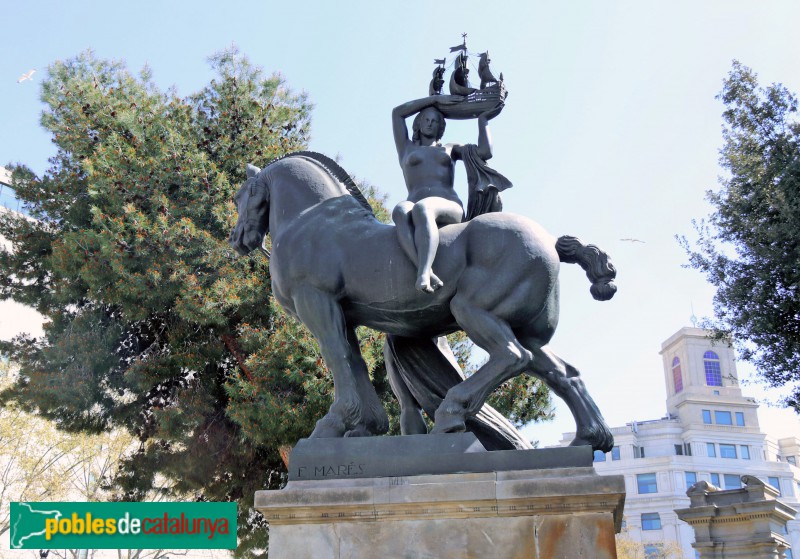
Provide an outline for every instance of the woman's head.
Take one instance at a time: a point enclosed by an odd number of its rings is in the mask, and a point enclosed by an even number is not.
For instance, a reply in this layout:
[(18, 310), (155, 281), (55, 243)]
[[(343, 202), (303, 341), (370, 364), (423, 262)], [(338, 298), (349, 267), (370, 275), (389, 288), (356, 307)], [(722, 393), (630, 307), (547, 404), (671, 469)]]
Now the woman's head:
[(420, 139), (423, 134), (430, 137), (434, 137), (437, 142), (443, 137), (446, 125), (445, 117), (439, 110), (434, 107), (427, 107), (418, 113), (413, 122), (412, 127), (413, 132), (412, 141), (416, 143)]

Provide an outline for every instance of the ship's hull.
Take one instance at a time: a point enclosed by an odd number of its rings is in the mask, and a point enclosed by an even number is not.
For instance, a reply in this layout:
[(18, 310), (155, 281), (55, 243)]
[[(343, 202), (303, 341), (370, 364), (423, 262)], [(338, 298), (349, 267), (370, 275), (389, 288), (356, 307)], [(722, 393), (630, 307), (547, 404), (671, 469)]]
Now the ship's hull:
[(481, 114), (496, 108), (503, 106), (507, 93), (502, 83), (498, 83), (475, 91), (465, 97), (464, 101), (455, 105), (451, 105), (440, 107), (440, 110), (446, 118), (450, 119), (461, 120), (472, 119), (476, 118)]

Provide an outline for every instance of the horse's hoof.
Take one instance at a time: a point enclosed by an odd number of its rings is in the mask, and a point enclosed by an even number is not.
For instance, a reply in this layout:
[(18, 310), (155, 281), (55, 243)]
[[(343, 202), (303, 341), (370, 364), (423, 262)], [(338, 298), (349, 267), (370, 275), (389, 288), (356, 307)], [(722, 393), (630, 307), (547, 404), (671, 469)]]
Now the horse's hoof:
[(345, 438), (354, 437), (363, 437), (372, 436), (374, 433), (369, 432), (365, 426), (359, 424), (356, 428), (346, 431), (344, 435)]
[(609, 452), (612, 450), (614, 441), (613, 436), (609, 429), (603, 426), (598, 426), (591, 430), (586, 430), (578, 433), (569, 446), (577, 446), (586, 445), (591, 446), (593, 450), (598, 450), (604, 452)]
[(461, 416), (452, 414), (441, 414), (437, 413), (433, 429), (430, 434), (439, 434), (463, 432), (466, 431), (465, 419)]
[(344, 436), (346, 431), (344, 423), (340, 420), (328, 414), (318, 421), (315, 428), (309, 437), (310, 438), (340, 438)]
[(363, 424), (365, 425), (369, 435), (381, 435), (386, 434), (389, 430), (389, 418), (381, 404), (378, 401), (377, 405), (370, 406), (367, 408), (370, 412), (369, 414), (365, 412), (363, 416)]
[(437, 434), (458, 433), (466, 431), (466, 426), (464, 422), (455, 421), (455, 422), (444, 425), (440, 427), (438, 424), (435, 424), (433, 430), (432, 428), (431, 434)]

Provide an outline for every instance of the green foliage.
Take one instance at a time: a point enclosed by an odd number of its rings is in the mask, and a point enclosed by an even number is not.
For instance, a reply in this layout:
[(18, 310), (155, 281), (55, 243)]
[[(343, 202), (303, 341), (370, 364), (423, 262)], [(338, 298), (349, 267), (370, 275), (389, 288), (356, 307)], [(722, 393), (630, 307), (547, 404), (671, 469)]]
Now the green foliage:
[[(122, 498), (142, 498), (154, 490), (158, 474), (178, 481), (162, 491), (251, 504), (254, 490), (279, 486), (285, 470), (275, 445), (294, 443), (327, 404), (329, 385), (321, 363), (301, 358), (300, 348), (265, 359), (265, 350), (254, 352), (253, 345), (267, 340), (269, 349), (302, 338), (296, 325), (288, 322), (270, 305), (268, 263), (262, 254), (239, 259), (226, 242), (237, 215), (232, 199), (249, 161), (262, 164), (289, 151), (305, 149), (311, 107), (304, 96), (291, 93), (277, 76), (266, 76), (235, 51), (226, 51), (209, 59), (216, 76), (202, 91), (185, 99), (156, 89), (146, 70), (137, 78), (122, 63), (99, 60), (89, 52), (52, 65), (42, 87), (42, 125), (51, 133), (57, 152), (42, 178), (22, 165), (13, 165), (13, 185), (35, 220), (5, 213), (0, 220), (0, 234), (10, 241), (13, 250), (0, 253), (0, 296), (32, 305), (48, 319), (43, 339), (18, 338), (2, 348), (21, 368), (20, 381), (2, 396), (57, 422), (64, 430), (97, 432), (115, 428), (127, 428), (140, 439), (140, 451), (122, 467), (116, 480)], [(242, 538), (248, 542), (259, 519), (242, 509)], [(324, 379), (305, 388), (296, 378), (299, 366), (309, 378)], [(246, 555), (251, 548), (243, 544), (239, 552)]]
[(699, 238), (692, 247), (685, 238), (680, 240), (690, 256), (690, 266), (703, 272), (717, 289), (714, 301), (715, 321), (711, 324), (718, 339), (735, 339), (742, 358), (755, 364), (764, 380), (771, 386), (791, 388), (783, 402), (800, 413), (800, 257), (800, 127), (797, 121), (797, 97), (779, 84), (759, 88), (756, 73), (735, 61), (720, 96), (727, 107), (723, 115), (725, 144), (721, 151), (720, 163), (727, 173), (721, 180), (721, 189), (706, 195), (716, 209), (707, 220), (695, 225)]
[[(0, 394), (0, 399), (56, 422), (62, 430), (96, 433), (123, 428), (138, 438), (138, 451), (122, 462), (114, 478), (117, 499), (192, 497), (202, 500), (237, 500), (240, 505), (238, 556), (261, 556), (268, 545), (264, 519), (251, 509), (255, 490), (281, 488), (287, 476), (278, 449), (308, 435), (332, 401), (332, 384), (315, 341), (303, 327), (282, 313), (271, 300), (268, 261), (261, 252), (239, 259), (226, 240), (237, 218), (232, 199), (250, 161), (260, 166), (285, 153), (306, 148), (311, 106), (304, 95), (292, 93), (278, 76), (266, 76), (233, 49), (209, 59), (216, 76), (200, 92), (185, 98), (157, 89), (146, 70), (134, 77), (122, 63), (96, 59), (91, 51), (52, 65), (42, 85), (42, 125), (50, 132), (57, 151), (41, 178), (23, 165), (11, 165), (13, 186), (35, 220), (5, 212), (0, 217), (0, 234), (10, 242), (13, 250), (0, 252), (0, 297), (33, 305), (47, 320), (41, 340), (21, 336), (0, 347), (20, 368), (19, 380)], [(358, 337), (375, 385), (391, 417), (391, 433), (399, 434), (397, 403), (392, 396), (383, 362), (383, 335), (360, 327)], [(521, 422), (535, 417), (543, 393), (540, 386), (514, 380), (495, 402)], [(372, 187), (365, 189), (379, 219), (389, 221), (383, 197)], [(461, 342), (455, 352), (465, 361), (471, 346)]]
[(520, 375), (507, 381), (496, 391), (490, 396), (487, 402), (519, 428), (529, 423), (549, 420), (554, 417), (550, 391), (544, 383), (535, 377), (527, 375)]

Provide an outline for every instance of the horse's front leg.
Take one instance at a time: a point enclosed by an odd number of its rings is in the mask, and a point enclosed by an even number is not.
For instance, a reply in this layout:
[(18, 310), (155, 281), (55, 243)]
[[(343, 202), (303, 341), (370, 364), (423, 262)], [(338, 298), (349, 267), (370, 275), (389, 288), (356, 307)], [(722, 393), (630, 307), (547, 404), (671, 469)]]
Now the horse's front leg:
[(326, 415), (318, 423), (310, 437), (334, 437), (384, 434), (388, 429), (388, 418), (369, 378), (367, 367), (362, 357), (354, 329), (347, 326), (340, 304), (329, 294), (309, 286), (295, 288), (292, 298), (296, 314), (316, 338), (327, 366), (333, 375), (334, 385), (334, 401)]

